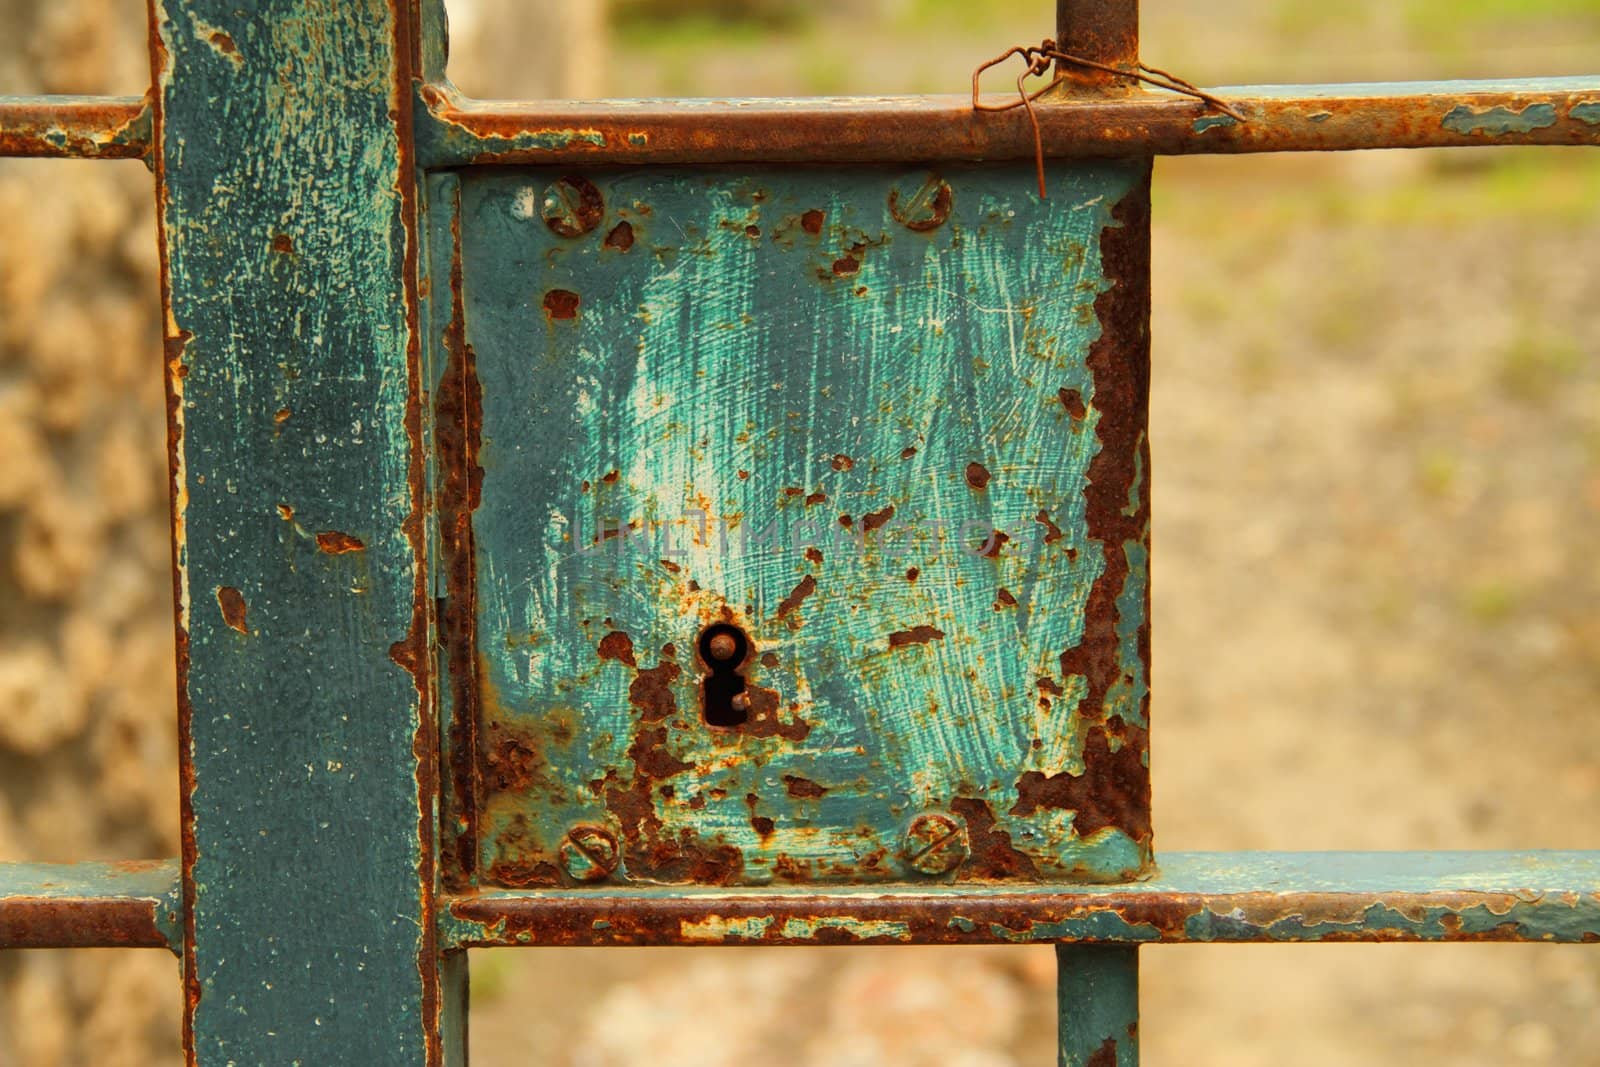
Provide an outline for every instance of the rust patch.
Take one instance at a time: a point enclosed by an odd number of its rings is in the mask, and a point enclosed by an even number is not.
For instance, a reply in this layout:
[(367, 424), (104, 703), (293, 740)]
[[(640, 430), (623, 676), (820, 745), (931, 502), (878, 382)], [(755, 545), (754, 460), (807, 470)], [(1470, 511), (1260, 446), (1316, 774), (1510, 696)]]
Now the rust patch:
[(294, 253), (294, 245), (292, 239), (289, 235), (280, 233), (274, 236), (271, 245), (273, 251), (280, 254), (291, 255)]
[(1005, 588), (1002, 587), (998, 589), (997, 598), (998, 605), (1006, 607), (1013, 607), (1017, 606), (1018, 602), (1014, 595)]
[(490, 722), (485, 725), (486, 739), (484, 756), (485, 784), (492, 792), (523, 792), (542, 780), (546, 762), (538, 746), (536, 738), (507, 726), (501, 722)]
[(916, 567), (909, 567), (905, 573), (906, 580), (910, 583), (915, 583), (920, 575), (920, 570)]
[(796, 743), (804, 741), (811, 731), (810, 723), (797, 717), (785, 723), (779, 716), (780, 697), (777, 691), (747, 683), (746, 695), (749, 702), (749, 714), (745, 723), (736, 729), (752, 737), (779, 737)]
[(337, 555), (365, 551), (365, 544), (360, 539), (340, 531), (331, 531), (319, 531), (315, 536), (316, 543), (320, 551), (330, 555)]
[(1081, 394), (1078, 390), (1063, 387), (1058, 392), (1058, 399), (1070, 417), (1075, 420), (1083, 420), (1088, 413)]
[(663, 648), (663, 660), (656, 667), (640, 671), (630, 690), (630, 701), (640, 712), (642, 721), (626, 754), (635, 771), (625, 785), (614, 770), (608, 770), (605, 779), (605, 804), (620, 826), (626, 865), (633, 876), (663, 882), (692, 882), (704, 884), (730, 884), (738, 879), (743, 869), (743, 855), (736, 847), (702, 841), (691, 829), (685, 828), (675, 837), (668, 834), (655, 808), (653, 797), (658, 781), (692, 769), (692, 765), (674, 756), (665, 747), (669, 732), (663, 721), (677, 710), (671, 687), (682, 671)]
[(548, 320), (571, 320), (577, 317), (581, 301), (579, 294), (566, 289), (552, 289), (545, 293), (542, 305)]
[(804, 502), (805, 506), (809, 507), (827, 502), (827, 496), (825, 492), (819, 490), (806, 496)]
[[(1086, 692), (1075, 711), (1092, 725), (1085, 737), (1082, 778), (1027, 772), (1018, 783), (1019, 802), (1013, 813), (1030, 812), (1045, 806), (1077, 810), (1074, 826), (1080, 836), (1113, 825), (1143, 845), (1151, 838), (1149, 772), (1141, 760), (1148, 747), (1147, 728), (1116, 720), (1122, 743), (1116, 752), (1109, 750), (1106, 697), (1123, 676), (1118, 600), (1129, 572), (1125, 543), (1148, 544), (1150, 495), (1148, 443), (1144, 433), (1149, 390), (1148, 178), (1113, 208), (1115, 223), (1102, 231), (1101, 255), (1109, 286), (1095, 300), (1095, 314), (1103, 326), (1086, 359), (1094, 381), (1094, 406), (1102, 413), (1093, 430), (1101, 444), (1090, 463), (1084, 492), (1086, 532), (1105, 564), (1089, 593), (1081, 642), (1060, 655), (1061, 676), (1078, 675), (1086, 679)], [(1137, 655), (1149, 673), (1148, 594), (1137, 638)], [(1145, 693), (1137, 718), (1148, 723), (1149, 697)], [(1137, 506), (1129, 509), (1130, 495), (1136, 493)]]
[(215, 591), (224, 622), (231, 628), (240, 633), (248, 636), (250, 632), (247, 623), (247, 604), (241, 592), (236, 587), (222, 586)]
[(1149, 835), (1149, 813), (1142, 805), (1149, 774), (1143, 763), (1143, 748), (1125, 741), (1115, 752), (1111, 751), (1107, 728), (1098, 724), (1089, 729), (1083, 747), (1084, 772), (1080, 777), (1065, 773), (1048, 776), (1036, 771), (1025, 772), (1017, 782), (1018, 801), (1009, 814), (1025, 818), (1043, 808), (1074, 811), (1073, 830), (1081, 839), (1107, 827), (1120, 829), (1143, 842)]
[(815, 782), (803, 777), (794, 775), (784, 775), (782, 780), (785, 784), (786, 790), (789, 796), (800, 799), (814, 799), (822, 797), (828, 792), (827, 788)]
[(949, 804), (951, 811), (965, 820), (972, 855), (960, 870), (960, 879), (995, 880), (1013, 878), (1037, 879), (1038, 874), (1032, 858), (1014, 848), (1009, 832), (996, 828), (992, 811), (986, 802), (977, 798), (958, 797)]
[(629, 689), (629, 701), (640, 713), (643, 722), (660, 722), (678, 711), (672, 687), (681, 673), (681, 668), (669, 659), (665, 659), (655, 667), (639, 670)]
[(770, 836), (776, 827), (773, 819), (757, 814), (760, 800), (758, 794), (750, 793), (745, 796), (746, 805), (750, 810), (750, 825), (762, 837)]
[(930, 625), (919, 625), (907, 630), (891, 632), (888, 638), (888, 645), (890, 649), (915, 644), (924, 644), (945, 638), (944, 632)]
[(1085, 1067), (1117, 1067), (1118, 1062), (1117, 1051), (1117, 1041), (1113, 1038), (1107, 1038), (1086, 1061)]
[(636, 243), (633, 228), (628, 221), (624, 220), (617, 223), (607, 234), (603, 241), (603, 247), (621, 252), (626, 252)]
[(987, 539), (978, 546), (978, 553), (988, 559), (995, 559), (999, 557), (1004, 547), (1009, 541), (1010, 537), (1002, 531), (994, 530)]
[(291, 417), (292, 413), (290, 409), (285, 407), (278, 410), (274, 415), (274, 423), (281, 425)]
[(276, 509), (283, 520), (290, 522), (294, 520), (295, 511), (291, 505), (281, 503), (276, 505)]
[(1043, 540), (1045, 544), (1050, 544), (1062, 539), (1064, 533), (1053, 521), (1046, 510), (1041, 509), (1035, 516), (1035, 521), (1046, 527), (1046, 533)]
[(802, 228), (807, 234), (814, 236), (821, 234), (825, 218), (824, 212), (819, 209), (810, 209), (802, 214), (800, 220)]
[(805, 559), (814, 564), (819, 565), (824, 562), (824, 556), (820, 549), (814, 546), (807, 547), (803, 554)]
[(495, 883), (516, 888), (539, 887), (552, 887), (562, 884), (559, 866), (544, 857), (524, 814), (517, 813), (496, 836), (494, 842), (495, 860), (489, 864), (487, 874)]
[[(0, 944), (8, 949), (80, 947), (173, 948), (164, 935), (158, 918), (159, 900), (132, 896), (112, 898), (92, 894), (81, 896), (10, 896), (0, 899)], [(138, 864), (126, 861), (115, 866), (131, 871), (158, 866), (153, 862)]]
[(844, 472), (852, 469), (854, 465), (854, 460), (850, 456), (843, 454), (835, 454), (831, 460), (831, 466), (836, 471)]
[(909, 459), (916, 455), (918, 450), (915, 446), (907, 446), (901, 450), (900, 457), (903, 461)]
[(468, 883), (477, 869), (476, 823), (479, 804), (477, 776), (480, 665), (476, 656), (476, 567), (472, 517), (480, 502), (483, 472), (478, 462), (482, 422), (482, 395), (473, 348), (466, 342), (458, 196), (451, 215), (452, 253), (449, 275), (451, 310), (442, 338), (448, 356), (435, 393), (434, 411), (441, 472), (436, 501), (445, 594), (438, 609), (439, 641), (443, 645), (448, 697), (449, 784), (442, 803), (441, 838), (449, 860), (445, 865), (445, 880), (455, 888)]
[(631, 638), (627, 633), (620, 631), (610, 631), (602, 638), (597, 649), (600, 660), (614, 660), (622, 663), (631, 668), (637, 667)]
[(799, 608), (805, 599), (814, 593), (817, 587), (816, 579), (810, 575), (806, 575), (780, 603), (777, 612), (778, 617), (782, 618)]
[(862, 515), (862, 528), (864, 532), (870, 532), (883, 526), (890, 521), (895, 513), (895, 505), (890, 505), (878, 511)]
[(834, 275), (843, 277), (852, 275), (860, 271), (860, 261), (849, 255), (838, 258), (834, 261), (831, 268)]
[(980, 490), (986, 489), (992, 477), (990, 473), (981, 463), (972, 462), (965, 468), (965, 478), (968, 485), (975, 489)]
[(694, 765), (675, 756), (665, 748), (668, 733), (665, 725), (653, 725), (639, 730), (627, 754), (635, 768), (637, 777), (656, 780), (668, 778), (693, 769)]

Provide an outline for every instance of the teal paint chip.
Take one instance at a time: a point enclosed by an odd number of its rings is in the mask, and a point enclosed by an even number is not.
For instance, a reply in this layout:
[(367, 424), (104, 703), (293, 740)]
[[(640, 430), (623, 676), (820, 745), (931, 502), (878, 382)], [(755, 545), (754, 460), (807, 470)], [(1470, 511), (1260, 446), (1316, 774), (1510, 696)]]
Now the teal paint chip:
[(1444, 128), (1466, 135), (1481, 133), (1492, 137), (1515, 133), (1523, 134), (1555, 125), (1557, 118), (1554, 104), (1542, 103), (1529, 105), (1516, 112), (1500, 105), (1480, 112), (1464, 104), (1454, 108), (1440, 121)]

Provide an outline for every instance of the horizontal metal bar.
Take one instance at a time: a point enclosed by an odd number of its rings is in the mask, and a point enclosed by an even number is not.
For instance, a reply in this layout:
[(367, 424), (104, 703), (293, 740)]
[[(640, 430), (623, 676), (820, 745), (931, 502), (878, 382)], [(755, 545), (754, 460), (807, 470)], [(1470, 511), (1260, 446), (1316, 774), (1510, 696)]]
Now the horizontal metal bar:
[[(850, 162), (1015, 159), (1034, 155), (1033, 133), (1021, 108), (1001, 113), (974, 113), (966, 96), (797, 99), (562, 102), (543, 104), (469, 101), (431, 84), (423, 87), (417, 122), (419, 160), (425, 167), (521, 163)], [(1161, 92), (1042, 101), (1036, 105), (1045, 153), (1053, 157), (1121, 156), (1525, 144), (1600, 144), (1600, 77), (1511, 81), (1238, 87), (1210, 89), (1248, 119), (1240, 123), (1194, 99)]]
[(1146, 882), (1116, 886), (956, 886), (881, 888), (808, 886), (733, 891), (669, 886), (526, 892), (485, 892), (448, 899), (441, 942), (453, 946), (906, 943), (1445, 941), (1600, 942), (1600, 852), (1273, 853), (1171, 853), (1160, 858), (1160, 874)]
[(148, 154), (152, 138), (151, 111), (147, 99), (132, 97), (53, 96), (33, 97), (0, 97), (0, 157), (33, 157), (110, 159), (143, 158)]
[(177, 951), (181, 941), (179, 929), (179, 864), (174, 860), (109, 863), (46, 864), (0, 863), (0, 949), (66, 947), (162, 947)]

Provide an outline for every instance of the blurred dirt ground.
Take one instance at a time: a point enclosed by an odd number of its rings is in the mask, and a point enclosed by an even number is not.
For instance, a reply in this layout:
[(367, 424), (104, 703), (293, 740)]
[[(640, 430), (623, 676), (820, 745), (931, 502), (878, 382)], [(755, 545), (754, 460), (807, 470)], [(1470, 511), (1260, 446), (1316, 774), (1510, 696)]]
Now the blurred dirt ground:
[[(1154, 279), (1154, 777), (1158, 849), (1600, 847), (1600, 152), (1572, 149), (1164, 160), (1157, 167)], [(139, 165), (18, 161), (0, 167), (0, 708), (0, 861), (174, 855), (177, 793), (155, 259), (148, 175)], [(1052, 1062), (1053, 963), (1049, 949), (527, 950), (474, 954), (473, 1055), (483, 1067), (741, 1064), (991, 1067)], [(1143, 951), (1143, 1035), (1150, 1065), (1600, 1064), (1600, 953), (1579, 946), (1160, 946)], [(614, 0), (610, 29), (600, 0), (454, 0), (456, 79), (476, 95), (607, 95), (962, 91), (975, 61), (1050, 31), (1048, 0)], [(1345, 3), (1146, 0), (1145, 56), (1199, 82), (1584, 73), (1600, 54), (1600, 0), (1351, 0)], [(179, 999), (176, 962), (156, 951), (0, 955), (0, 1067), (175, 1063)], [(143, 92), (143, 5), (134, 0), (0, 0), (0, 92)]]

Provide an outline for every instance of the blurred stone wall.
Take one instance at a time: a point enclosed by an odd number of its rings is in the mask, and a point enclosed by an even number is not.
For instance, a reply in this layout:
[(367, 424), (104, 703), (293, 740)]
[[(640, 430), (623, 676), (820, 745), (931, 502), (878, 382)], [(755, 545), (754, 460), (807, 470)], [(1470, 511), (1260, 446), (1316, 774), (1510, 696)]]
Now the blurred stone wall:
[[(0, 860), (62, 861), (170, 856), (177, 853), (177, 792), (172, 615), (157, 270), (150, 173), (137, 162), (0, 160)], [(0, 1067), (131, 1066), (173, 1062), (178, 1054), (178, 964), (164, 952), (97, 951), (0, 953)], [(134, 0), (0, 0), (0, 93), (141, 93), (148, 82), (143, 5)]]
[(606, 67), (614, 60), (608, 49), (607, 32), (610, 0), (567, 2), (560, 0), (451, 0), (451, 78), (467, 95), (500, 99), (594, 98), (604, 93)]

